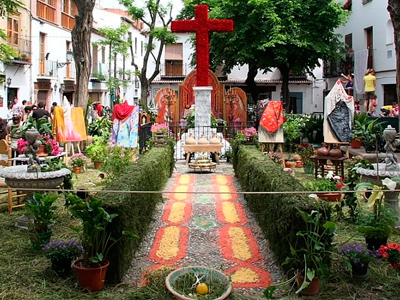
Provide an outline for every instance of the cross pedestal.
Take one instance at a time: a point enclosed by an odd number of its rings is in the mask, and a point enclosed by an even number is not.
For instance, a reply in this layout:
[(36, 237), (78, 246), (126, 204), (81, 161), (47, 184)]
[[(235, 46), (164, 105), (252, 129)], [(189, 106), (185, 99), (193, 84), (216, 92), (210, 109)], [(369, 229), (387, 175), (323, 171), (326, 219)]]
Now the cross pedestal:
[(212, 86), (202, 86), (200, 87), (193, 87), (195, 95), (195, 136), (198, 140), (203, 133), (209, 140), (211, 134), (209, 133), (211, 126), (211, 96)]

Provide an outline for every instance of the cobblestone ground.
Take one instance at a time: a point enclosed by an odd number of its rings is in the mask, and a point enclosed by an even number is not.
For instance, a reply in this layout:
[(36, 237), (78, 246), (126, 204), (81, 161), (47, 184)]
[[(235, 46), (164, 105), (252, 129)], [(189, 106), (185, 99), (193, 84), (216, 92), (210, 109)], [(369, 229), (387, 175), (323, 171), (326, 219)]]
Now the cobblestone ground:
[(282, 280), (283, 275), (270, 250), (268, 244), (252, 215), (247, 209), (242, 195), (237, 193), (240, 189), (231, 164), (222, 161), (213, 172), (191, 172), (184, 161), (178, 161), (173, 175), (168, 182), (163, 195), (165, 201), (157, 206), (151, 227), (140, 248), (125, 280), (139, 286), (144, 272), (164, 266), (180, 267), (191, 266), (206, 266), (218, 269), (231, 277), (233, 288), (239, 292), (254, 296), (261, 295), (264, 288), (274, 282)]

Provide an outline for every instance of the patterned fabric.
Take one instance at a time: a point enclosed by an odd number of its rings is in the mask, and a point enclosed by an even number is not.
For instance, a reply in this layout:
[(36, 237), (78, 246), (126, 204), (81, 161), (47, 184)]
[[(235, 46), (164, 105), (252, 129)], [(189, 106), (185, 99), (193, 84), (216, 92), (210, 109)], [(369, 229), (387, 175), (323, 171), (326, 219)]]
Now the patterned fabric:
[(138, 147), (138, 133), (139, 111), (139, 107), (135, 105), (130, 115), (125, 118), (126, 119), (120, 120), (115, 117), (113, 121), (112, 134), (112, 145), (116, 145), (124, 147), (129, 147), (134, 148)]
[(283, 115), (283, 106), (281, 101), (269, 101), (265, 109), (260, 121), (261, 126), (263, 126), (269, 133), (273, 133), (277, 131), (282, 125), (286, 120), (286, 119)]
[(80, 135), (80, 140), (87, 140), (86, 127), (84, 119), (83, 107), (72, 107), (71, 110), (71, 120), (73, 124), (73, 128), (76, 133)]

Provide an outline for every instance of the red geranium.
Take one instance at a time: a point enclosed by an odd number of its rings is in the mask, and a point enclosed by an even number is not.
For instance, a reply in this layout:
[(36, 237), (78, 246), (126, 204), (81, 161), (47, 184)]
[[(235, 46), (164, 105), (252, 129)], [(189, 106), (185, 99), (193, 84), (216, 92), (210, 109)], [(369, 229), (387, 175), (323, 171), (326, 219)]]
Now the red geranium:
[(379, 248), (378, 252), (382, 257), (383, 258), (388, 261), (391, 267), (395, 269), (399, 269), (400, 267), (400, 246), (396, 243), (388, 243), (387, 245), (383, 245)]

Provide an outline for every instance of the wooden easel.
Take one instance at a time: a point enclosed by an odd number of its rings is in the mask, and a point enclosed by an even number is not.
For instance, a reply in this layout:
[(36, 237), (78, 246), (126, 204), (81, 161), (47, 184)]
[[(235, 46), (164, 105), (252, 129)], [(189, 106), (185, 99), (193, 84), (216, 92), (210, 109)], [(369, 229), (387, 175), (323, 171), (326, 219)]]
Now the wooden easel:
[(283, 148), (283, 143), (268, 142), (265, 142), (261, 143), (261, 150), (264, 154), (265, 150), (269, 151), (273, 151), (273, 150), (275, 147), (275, 145), (278, 145), (279, 151), (282, 158), (282, 162), (284, 169), (285, 167), (285, 162)]

